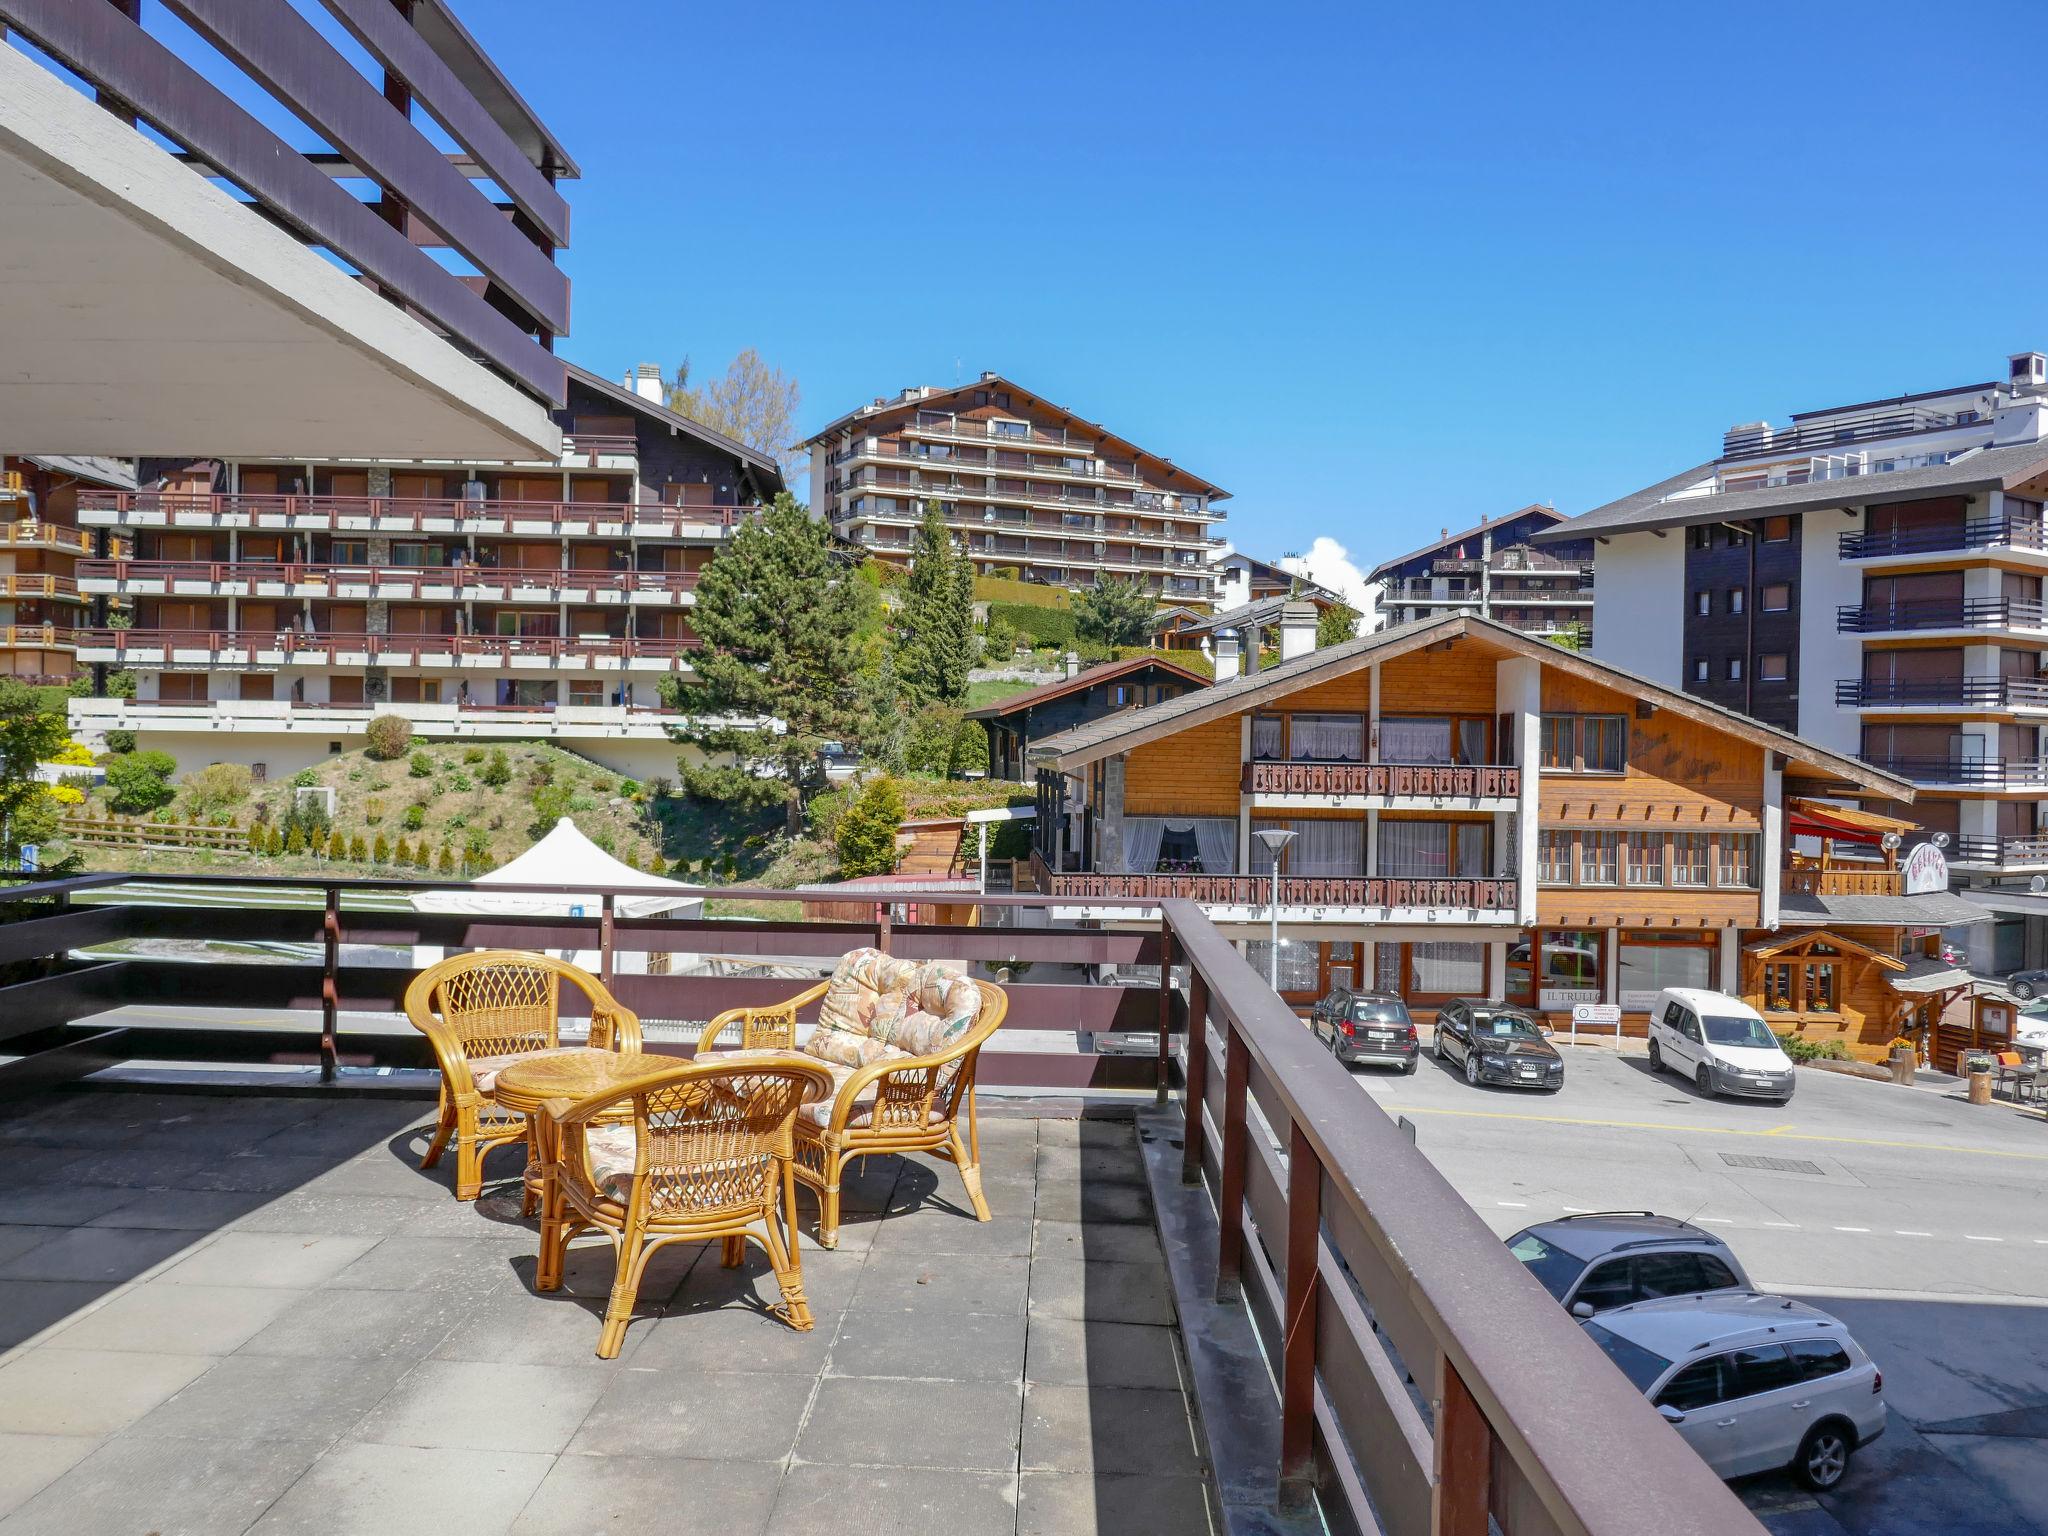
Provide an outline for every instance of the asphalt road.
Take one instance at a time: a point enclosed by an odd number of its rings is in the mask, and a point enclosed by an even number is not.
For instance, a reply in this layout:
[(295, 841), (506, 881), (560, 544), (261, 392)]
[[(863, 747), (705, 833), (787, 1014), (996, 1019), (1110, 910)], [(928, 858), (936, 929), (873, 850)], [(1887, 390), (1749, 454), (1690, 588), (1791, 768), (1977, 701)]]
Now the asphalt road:
[(1899, 1087), (1806, 1070), (1788, 1107), (1705, 1098), (1672, 1074), (1653, 1075), (1639, 1052), (1567, 1047), (1567, 1083), (1557, 1094), (1474, 1087), (1427, 1056), (1412, 1078), (1365, 1066), (1353, 1070), (1361, 1090), (1417, 1127), (1417, 1145), (1500, 1234), (1567, 1211), (1640, 1208), (1683, 1217), (1721, 1232), (1759, 1285), (1807, 1297), (1843, 1318), (1883, 1370), (1892, 1421), (1885, 1437), (1863, 1450), (1842, 1489), (1816, 1500), (1783, 1475), (1743, 1480), (1737, 1489), (1778, 1536), (2048, 1536), (2048, 1123), (2037, 1108), (1973, 1107), (1939, 1089)]

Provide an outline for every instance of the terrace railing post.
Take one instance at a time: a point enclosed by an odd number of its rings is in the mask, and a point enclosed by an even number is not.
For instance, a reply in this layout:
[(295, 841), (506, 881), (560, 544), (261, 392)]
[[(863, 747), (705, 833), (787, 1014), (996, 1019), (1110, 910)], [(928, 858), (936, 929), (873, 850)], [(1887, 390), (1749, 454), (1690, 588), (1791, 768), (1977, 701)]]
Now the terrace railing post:
[(1435, 1409), (1435, 1460), (1431, 1536), (1488, 1536), (1492, 1445), (1492, 1428), (1447, 1355), (1440, 1360)]
[(613, 986), (615, 973), (614, 944), (615, 895), (607, 891), (603, 896), (600, 915), (600, 945), (601, 979), (607, 990)]
[(1245, 1181), (1248, 1150), (1247, 1105), (1251, 1049), (1226, 1017), (1225, 1098), (1222, 1123), (1221, 1184), (1218, 1201), (1219, 1239), (1215, 1297), (1220, 1301), (1237, 1301), (1241, 1291)]
[(1171, 1036), (1170, 1029), (1173, 1010), (1172, 971), (1175, 941), (1170, 922), (1162, 915), (1160, 926), (1160, 973), (1158, 1015), (1158, 1048), (1156, 1074), (1156, 1103), (1163, 1108), (1169, 1100)]
[(1206, 977), (1191, 967), (1184, 1078), (1184, 1115), (1182, 1180), (1184, 1184), (1197, 1184), (1202, 1180), (1205, 1144), (1205, 1105), (1208, 1064), (1207, 1034), (1208, 986)]
[(885, 902), (878, 902), (875, 906), (876, 948), (884, 954), (891, 953), (892, 929), (892, 914), (890, 906)]
[(324, 891), (322, 1005), (322, 1028), (320, 1046), (320, 1075), (322, 1083), (333, 1082), (337, 1072), (339, 991), (338, 976), (341, 929), (338, 885), (329, 884)]
[(1313, 1443), (1317, 1338), (1322, 1169), (1320, 1161), (1298, 1122), (1291, 1126), (1289, 1153), (1284, 1320), (1282, 1345), (1280, 1482), (1283, 1501), (1293, 1506), (1307, 1503), (1315, 1481)]

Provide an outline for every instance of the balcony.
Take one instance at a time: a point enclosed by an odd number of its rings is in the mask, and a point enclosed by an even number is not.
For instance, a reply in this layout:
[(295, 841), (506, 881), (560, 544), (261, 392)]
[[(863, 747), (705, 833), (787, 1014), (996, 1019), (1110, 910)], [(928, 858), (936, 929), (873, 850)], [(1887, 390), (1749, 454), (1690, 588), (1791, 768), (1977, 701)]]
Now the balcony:
[(35, 648), (65, 650), (76, 649), (84, 632), (53, 624), (9, 624), (0, 633), (5, 645), (11, 648)]
[(1846, 605), (1838, 607), (1838, 632), (1864, 634), (1901, 633), (1934, 631), (2041, 630), (2044, 623), (2044, 605), (2038, 600), (1999, 598), (1975, 598), (1967, 599), (1911, 599), (1885, 604)]
[(25, 599), (40, 598), (79, 601), (79, 589), (73, 577), (39, 573), (0, 573), (0, 599)]
[(2048, 759), (2018, 759), (1926, 756), (1922, 755), (1879, 756), (1865, 755), (1863, 760), (1880, 769), (1908, 779), (1920, 787), (1949, 787), (1990, 790), (2048, 789)]
[(304, 703), (286, 700), (192, 700), (89, 698), (69, 701), (73, 728), (218, 733), (261, 736), (336, 732), (360, 734), (375, 715), (396, 715), (409, 721), (423, 738), (436, 739), (667, 742), (667, 726), (681, 718), (676, 711), (647, 706), (598, 704), (522, 705), (518, 704), (383, 702), (378, 704)]
[(634, 571), (499, 567), (468, 563), (458, 566), (293, 564), (273, 562), (183, 562), (122, 559), (79, 561), (77, 579), (82, 591), (133, 596), (226, 596), (330, 600), (465, 601), (686, 606), (693, 603), (699, 571)]
[(2048, 707), (2048, 684), (2038, 680), (1984, 675), (1933, 679), (1837, 679), (1835, 697), (1837, 707), (1894, 710), (2000, 710), (2018, 707)]
[[(93, 1450), (92, 1465), (51, 1464), (30, 1518), (83, 1528), (116, 1495), (146, 1504), (152, 1529), (413, 1527), (381, 1510), (454, 1510), (448, 1527), (491, 1533), (546, 1519), (673, 1524), (678, 1499), (721, 1530), (794, 1529), (772, 1510), (824, 1511), (834, 1529), (942, 1511), (929, 1528), (1165, 1532), (1324, 1529), (1458, 1536), (1525, 1529), (1654, 1532), (1680, 1508), (1688, 1536), (1756, 1536), (1755, 1522), (1385, 1115), (1376, 1110), (1196, 907), (1169, 902), (1162, 934), (1016, 926), (997, 919), (1046, 913), (1043, 898), (919, 896), (920, 905), (974, 906), (983, 922), (807, 921), (785, 891), (731, 891), (783, 913), (754, 921), (621, 917), (617, 892), (546, 891), (574, 916), (422, 913), (411, 898), (459, 884), (98, 876), (0, 892), (6, 948), (34, 978), (0, 988), (8, 1197), (52, 1230), (9, 1270), (63, 1279), (21, 1291), (0, 1324), (0, 1412)], [(819, 1248), (810, 1196), (800, 1196), (796, 1242), (816, 1329), (796, 1334), (765, 1312), (780, 1297), (764, 1265), (678, 1245), (654, 1260), (617, 1362), (593, 1358), (613, 1268), (602, 1241), (573, 1248), (561, 1292), (534, 1289), (535, 1223), (521, 1215), (518, 1153), (497, 1154), (476, 1202), (453, 1199), (449, 1165), (420, 1170), (437, 1085), (422, 1039), (395, 1017), (414, 944), (463, 949), (541, 940), (584, 954), (641, 1020), (649, 1053), (681, 1060), (713, 1012), (787, 998), (809, 979), (647, 972), (646, 956), (691, 951), (792, 956), (815, 974), (856, 945), (988, 969), (1026, 957), (1117, 966), (1122, 983), (1009, 983), (1009, 1014), (981, 1057), (977, 1155), (994, 1220), (973, 1222), (951, 1169), (920, 1154), (871, 1156), (846, 1180), (846, 1241)], [(237, 966), (79, 950), (172, 932), (236, 949)], [(1153, 1029), (1157, 1055), (1095, 1055), (1098, 1031)], [(248, 1447), (249, 1425), (319, 1426), (320, 1434)], [(1098, 1095), (1083, 1118), (1045, 1106), (1081, 1085)], [(1187, 993), (1151, 983), (1170, 941)], [(92, 1085), (42, 1086), (98, 1068)]]
[(1964, 835), (1954, 838), (1949, 851), (1949, 861), (1955, 865), (1998, 870), (2021, 871), (2048, 869), (2048, 836), (1992, 837)]
[(1824, 870), (1816, 867), (1794, 867), (1783, 870), (1783, 888), (1785, 892), (1824, 896), (1903, 896), (1903, 873), (1894, 869), (1832, 867)]
[(689, 670), (688, 655), (702, 644), (697, 639), (423, 634), (310, 634), (288, 629), (230, 631), (107, 629), (77, 631), (80, 660), (125, 667), (259, 669), (293, 666), (358, 667), (404, 665), (522, 671), (657, 672)]
[(1278, 801), (1413, 801), (1433, 803), (1447, 800), (1499, 802), (1498, 809), (1512, 809), (1520, 793), (1519, 768), (1500, 765), (1432, 765), (1291, 761), (1252, 761), (1243, 770), (1243, 789), (1258, 799)]
[(2048, 552), (2042, 520), (2028, 516), (1978, 519), (1941, 526), (1900, 528), (1884, 531), (1849, 532), (1838, 535), (1839, 555), (1843, 561), (1994, 549)]
[(310, 495), (202, 494), (151, 492), (80, 492), (79, 515), (85, 525), (110, 527), (413, 534), (722, 540), (758, 507), (672, 507), (648, 503), (618, 504)]
[[(1518, 883), (1512, 878), (1285, 877), (1278, 882), (1282, 921), (1323, 913), (1345, 916), (1355, 913), (1381, 914), (1384, 920), (1402, 920), (1393, 914), (1436, 914), (1469, 922), (1513, 921), (1517, 907)], [(1178, 874), (1055, 874), (1041, 868), (1040, 887), (1062, 908), (1091, 908), (1106, 903), (1192, 901), (1209, 910), (1218, 922), (1264, 917), (1271, 911), (1273, 884), (1269, 876), (1250, 874), (1212, 875)]]
[(91, 553), (93, 537), (86, 531), (37, 520), (30, 519), (0, 523), (0, 548), (32, 548), (79, 554)]

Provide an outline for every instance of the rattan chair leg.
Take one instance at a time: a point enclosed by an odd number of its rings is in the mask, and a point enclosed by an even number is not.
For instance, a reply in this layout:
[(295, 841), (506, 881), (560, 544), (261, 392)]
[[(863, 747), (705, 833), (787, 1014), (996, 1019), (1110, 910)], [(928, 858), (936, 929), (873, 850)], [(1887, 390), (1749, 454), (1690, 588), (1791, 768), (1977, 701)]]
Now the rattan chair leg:
[(825, 1148), (823, 1177), (819, 1189), (819, 1220), (818, 1239), (820, 1246), (829, 1250), (837, 1248), (841, 1209), (840, 1182), (844, 1161), (836, 1149), (829, 1145)]
[(721, 1266), (728, 1269), (738, 1268), (743, 1264), (745, 1255), (745, 1239), (737, 1235), (730, 1235), (722, 1239)]
[(777, 1312), (795, 1331), (811, 1331), (815, 1325), (804, 1290), (800, 1262), (793, 1248), (786, 1246), (773, 1215), (764, 1213), (764, 1240), (782, 1297), (782, 1303)]
[(620, 1352), (637, 1296), (637, 1292), (645, 1262), (651, 1251), (636, 1234), (616, 1248), (615, 1275), (597, 1351), (599, 1358), (614, 1359)]
[(439, 1107), (437, 1125), (420, 1163), (421, 1169), (431, 1169), (437, 1165), (457, 1125), (456, 1113), (444, 1090)]
[(459, 1200), (472, 1201), (480, 1196), (482, 1184), (482, 1165), (484, 1152), (473, 1112), (461, 1112), (456, 1138), (457, 1162), (456, 1196)]
[(989, 1222), (992, 1218), (990, 1209), (984, 1197), (980, 1170), (977, 1162), (973, 1162), (956, 1123), (950, 1133), (951, 1158), (956, 1163), (967, 1194), (979, 1222)]

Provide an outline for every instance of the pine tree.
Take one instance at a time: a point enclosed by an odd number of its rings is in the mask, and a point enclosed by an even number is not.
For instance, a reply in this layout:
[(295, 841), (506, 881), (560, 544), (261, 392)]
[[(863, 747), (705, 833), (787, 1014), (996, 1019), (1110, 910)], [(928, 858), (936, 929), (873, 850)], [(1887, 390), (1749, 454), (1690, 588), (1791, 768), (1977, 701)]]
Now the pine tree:
[(329, 860), (338, 862), (346, 859), (348, 850), (347, 838), (337, 829), (331, 835), (327, 844), (326, 854)]
[(413, 867), (421, 873), (430, 873), (432, 868), (432, 853), (424, 837), (417, 845), (414, 851)]
[(1318, 612), (1315, 645), (1320, 648), (1343, 643), (1356, 637), (1361, 614), (1346, 604), (1340, 602)]
[(927, 502), (924, 520), (913, 540), (911, 571), (904, 585), (904, 600), (895, 629), (896, 665), (905, 698), (914, 706), (930, 703), (956, 704), (964, 701), (972, 655), (973, 603), (973, 561), (955, 547), (937, 500)]
[(1148, 636), (1155, 607), (1153, 600), (1136, 582), (1098, 574), (1093, 586), (1078, 594), (1073, 604), (1076, 634), (1081, 638), (1112, 647), (1142, 644)]
[(392, 854), (393, 863), (400, 865), (410, 865), (412, 861), (412, 851), (409, 841), (401, 835)]
[(443, 878), (453, 877), (456, 872), (456, 864), (452, 847), (444, 842), (439, 849), (436, 873)]
[(672, 739), (698, 747), (721, 767), (680, 766), (684, 785), (695, 796), (762, 806), (781, 803), (790, 836), (801, 835), (804, 796), (818, 781), (819, 748), (826, 741), (856, 742), (861, 731), (860, 652), (854, 641), (864, 613), (865, 590), (833, 547), (828, 529), (785, 491), (760, 516), (746, 521), (700, 579), (691, 621), (703, 643), (689, 681), (663, 678), (664, 701), (683, 712), (685, 723), (669, 728)]
[(358, 833), (351, 837), (348, 852), (348, 857), (351, 862), (360, 863), (366, 862), (369, 857), (369, 848), (362, 834)]
[(294, 823), (285, 839), (284, 852), (291, 855), (297, 855), (304, 852), (305, 844), (303, 833), (298, 825)]
[(894, 779), (884, 775), (868, 781), (841, 817), (834, 835), (842, 877), (850, 878), (892, 872), (897, 862), (896, 836), (906, 810), (900, 788)]
[(384, 834), (380, 832), (375, 839), (372, 848), (372, 862), (377, 865), (383, 865), (389, 863), (391, 856), (390, 846)]

